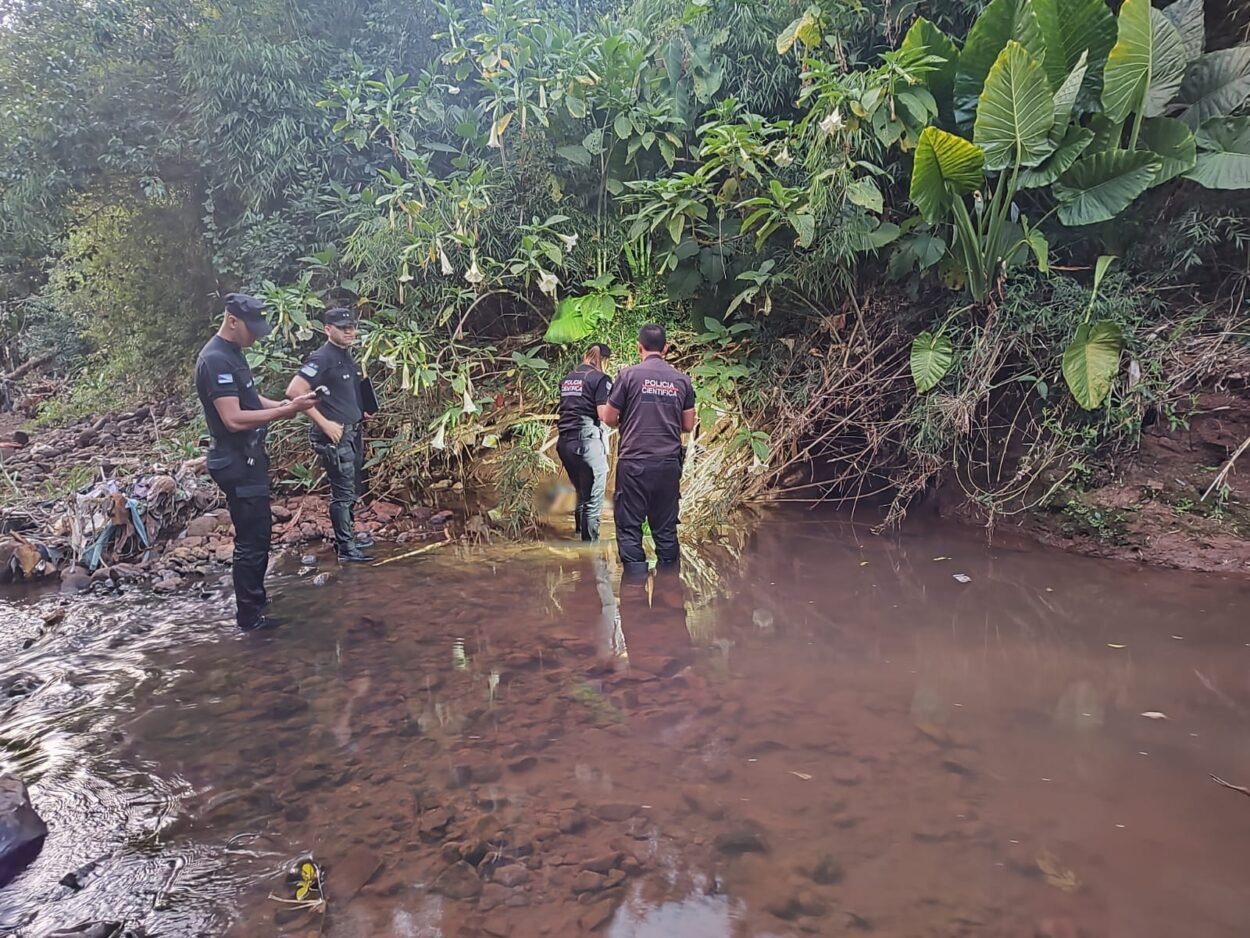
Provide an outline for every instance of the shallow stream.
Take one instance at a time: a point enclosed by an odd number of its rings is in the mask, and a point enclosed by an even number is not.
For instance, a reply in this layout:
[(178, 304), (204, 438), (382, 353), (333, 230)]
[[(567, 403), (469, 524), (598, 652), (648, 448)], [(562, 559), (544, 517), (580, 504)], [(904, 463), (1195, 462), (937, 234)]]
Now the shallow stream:
[[(40, 938), (87, 921), (125, 922), (156, 938), (289, 935), (346, 938), (503, 935), (762, 936), (1241, 938), (1250, 933), (1250, 798), (1210, 779), (1250, 786), (1250, 583), (1118, 564), (1025, 547), (991, 546), (964, 530), (917, 525), (883, 538), (835, 516), (775, 514), (758, 523), (736, 551), (685, 564), (681, 574), (624, 582), (612, 554), (563, 543), (445, 548), (383, 566), (343, 569), (323, 588), (280, 568), (273, 590), (280, 629), (246, 637), (233, 631), (225, 593), (162, 599), (131, 594), (76, 603), (49, 626), (59, 596), (0, 596), (0, 769), (21, 775), (51, 831), (40, 858), (0, 894), (0, 933)], [(308, 855), (324, 869), (325, 915), (291, 905), (287, 871)]]

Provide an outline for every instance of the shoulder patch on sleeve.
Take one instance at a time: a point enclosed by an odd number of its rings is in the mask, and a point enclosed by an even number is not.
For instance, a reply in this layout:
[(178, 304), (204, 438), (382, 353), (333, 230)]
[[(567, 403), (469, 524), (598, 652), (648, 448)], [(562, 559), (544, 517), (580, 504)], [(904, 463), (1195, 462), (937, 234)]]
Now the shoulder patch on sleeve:
[(234, 384), (234, 375), (228, 372), (226, 373), (219, 373), (217, 376), (217, 384)]
[(316, 363), (309, 361), (300, 368), (299, 373), (309, 378), (315, 378), (319, 371), (319, 368)]

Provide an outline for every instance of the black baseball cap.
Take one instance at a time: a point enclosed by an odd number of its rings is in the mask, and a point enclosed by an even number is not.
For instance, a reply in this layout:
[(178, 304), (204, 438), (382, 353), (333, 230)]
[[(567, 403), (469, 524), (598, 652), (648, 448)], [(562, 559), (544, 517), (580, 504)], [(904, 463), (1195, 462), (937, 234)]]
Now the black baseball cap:
[(241, 320), (255, 337), (262, 338), (268, 335), (272, 330), (272, 326), (263, 314), (264, 303), (254, 296), (241, 293), (230, 293), (225, 296), (224, 303), (226, 312)]
[(331, 309), (326, 311), (323, 317), (324, 324), (328, 326), (343, 327), (358, 324), (358, 317), (356, 312), (350, 309), (340, 307)]

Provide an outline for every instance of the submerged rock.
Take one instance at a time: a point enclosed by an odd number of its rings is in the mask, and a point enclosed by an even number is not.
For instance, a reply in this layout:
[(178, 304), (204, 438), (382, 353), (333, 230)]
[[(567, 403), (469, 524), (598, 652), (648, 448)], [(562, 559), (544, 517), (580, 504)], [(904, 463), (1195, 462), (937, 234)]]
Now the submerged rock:
[(32, 807), (25, 785), (19, 779), (0, 775), (0, 886), (5, 885), (18, 875), (38, 854), (42, 847), (48, 831), (47, 826)]
[(469, 863), (462, 860), (449, 867), (435, 879), (433, 886), (434, 891), (449, 898), (456, 899), (466, 899), (476, 897), (481, 893), (483, 885), (476, 870)]

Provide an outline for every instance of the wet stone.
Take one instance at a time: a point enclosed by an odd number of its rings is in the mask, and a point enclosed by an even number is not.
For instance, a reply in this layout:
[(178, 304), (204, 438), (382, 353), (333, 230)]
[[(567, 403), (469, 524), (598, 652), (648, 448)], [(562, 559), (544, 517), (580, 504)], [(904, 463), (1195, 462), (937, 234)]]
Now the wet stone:
[(355, 847), (328, 866), (326, 882), (327, 898), (331, 903), (344, 904), (351, 901), (360, 891), (382, 869), (383, 863), (374, 850), (363, 847)]
[(513, 864), (498, 868), (492, 873), (494, 882), (506, 887), (514, 887), (523, 885), (531, 879), (531, 872), (522, 866)]
[(626, 803), (607, 803), (598, 806), (595, 810), (595, 814), (599, 819), (610, 822), (620, 822), (632, 818), (638, 811), (638, 806)]
[(823, 885), (832, 885), (841, 881), (844, 875), (843, 867), (832, 855), (824, 854), (812, 866), (803, 868), (802, 872), (815, 883)]
[(605, 888), (606, 876), (587, 870), (583, 870), (573, 879), (572, 889), (575, 894), (592, 893), (601, 891)]
[(508, 938), (512, 933), (512, 925), (507, 915), (501, 913), (497, 913), (484, 919), (481, 927), (484, 934), (498, 938)]
[(578, 923), (583, 930), (591, 932), (599, 930), (612, 919), (615, 909), (615, 901), (611, 899), (606, 899), (591, 906), (579, 916)]
[(485, 883), (483, 887), (478, 902), (478, 910), (488, 912), (504, 904), (511, 894), (510, 890), (503, 885), (495, 883)]
[(761, 832), (753, 827), (740, 827), (716, 836), (714, 843), (715, 847), (719, 852), (731, 855), (738, 855), (748, 853), (764, 853), (769, 850)]
[[(574, 834), (580, 832), (586, 825), (586, 818), (578, 812), (569, 810), (561, 813), (558, 820), (558, 828), (561, 833), (570, 834)], [(536, 833), (536, 839), (545, 839), (539, 838)]]
[(617, 866), (621, 859), (622, 855), (620, 852), (614, 852), (587, 860), (581, 864), (581, 869), (590, 871), (601, 874), (607, 874)]
[(476, 897), (482, 892), (483, 884), (476, 871), (470, 864), (464, 861), (459, 861), (442, 872), (433, 882), (433, 891), (452, 899), (466, 899)]

